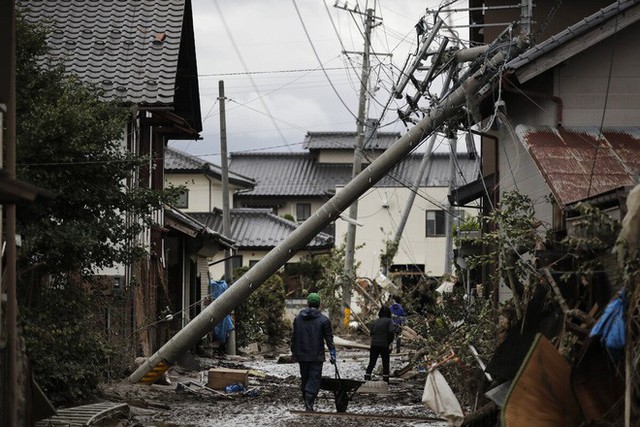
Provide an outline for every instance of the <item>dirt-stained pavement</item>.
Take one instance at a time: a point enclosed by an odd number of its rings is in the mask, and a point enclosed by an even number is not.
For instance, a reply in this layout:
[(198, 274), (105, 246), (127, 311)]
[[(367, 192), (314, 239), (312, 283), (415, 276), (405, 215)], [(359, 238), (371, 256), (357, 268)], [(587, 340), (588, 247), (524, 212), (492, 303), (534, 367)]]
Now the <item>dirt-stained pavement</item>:
[[(277, 357), (257, 355), (245, 357), (227, 357), (207, 359), (198, 359), (199, 369), (193, 370), (178, 368), (169, 371), (171, 385), (155, 385), (129, 384), (126, 380), (104, 384), (105, 399), (112, 401), (127, 402), (131, 409), (130, 419), (121, 423), (127, 426), (260, 426), (286, 427), (291, 426), (386, 426), (392, 424), (396, 427), (407, 426), (447, 426), (446, 422), (414, 418), (434, 417), (433, 413), (421, 403), (425, 377), (422, 373), (410, 379), (392, 378), (388, 394), (355, 393), (351, 396), (346, 413), (341, 415), (310, 415), (294, 413), (303, 409), (300, 393), (300, 381), (297, 363), (277, 364)], [(195, 384), (206, 382), (206, 371), (213, 367), (222, 367), (254, 370), (256, 375), (249, 376), (249, 389), (247, 393), (225, 395), (198, 388)], [(341, 378), (362, 380), (368, 360), (368, 350), (356, 349), (338, 350), (338, 370)], [(322, 389), (316, 403), (316, 411), (336, 413), (335, 400), (332, 392)], [(391, 371), (398, 370), (406, 365), (407, 356), (393, 354), (391, 364)], [(325, 362), (323, 376), (335, 377), (335, 368), (330, 364)], [(186, 384), (190, 382), (192, 386), (190, 391), (186, 391), (179, 383)], [(376, 418), (368, 416), (389, 416), (393, 418)], [(345, 414), (360, 414), (360, 417), (351, 417)]]

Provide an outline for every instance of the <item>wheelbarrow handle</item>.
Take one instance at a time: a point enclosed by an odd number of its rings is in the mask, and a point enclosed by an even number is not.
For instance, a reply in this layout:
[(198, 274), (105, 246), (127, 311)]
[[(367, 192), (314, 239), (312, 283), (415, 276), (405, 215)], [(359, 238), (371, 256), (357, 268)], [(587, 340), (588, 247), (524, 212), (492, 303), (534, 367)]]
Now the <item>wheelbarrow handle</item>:
[(339, 370), (338, 372), (337, 360), (333, 365), (335, 369), (335, 378), (340, 379)]

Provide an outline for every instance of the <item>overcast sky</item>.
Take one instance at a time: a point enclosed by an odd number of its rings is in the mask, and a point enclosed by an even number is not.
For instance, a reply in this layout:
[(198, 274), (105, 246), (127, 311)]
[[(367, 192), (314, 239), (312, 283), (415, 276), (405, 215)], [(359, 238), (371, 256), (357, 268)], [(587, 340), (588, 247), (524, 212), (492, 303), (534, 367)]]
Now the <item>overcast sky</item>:
[[(203, 128), (201, 141), (173, 141), (169, 145), (218, 164), (220, 149), (219, 81), (223, 79), (225, 85), (228, 152), (263, 151), (301, 151), (303, 138), (308, 131), (355, 131), (360, 83), (363, 43), (363, 15), (374, 3), (349, 1), (345, 4), (349, 11), (334, 6), (333, 0), (269, 0), (195, 0), (193, 8)], [(369, 103), (369, 117), (379, 119), (390, 96), (389, 91), (411, 52), (415, 51), (417, 38), (414, 26), (428, 9), (436, 10), (440, 0), (380, 0), (375, 3), (376, 22), (382, 22), (372, 31), (372, 51), (380, 55), (371, 57), (372, 70), (369, 87), (375, 96)], [(403, 107), (402, 101), (393, 100), (382, 121), (383, 131), (405, 132), (405, 126), (397, 120), (396, 108)], [(465, 15), (455, 12), (450, 21), (452, 25), (465, 23)], [(452, 6), (461, 8), (467, 3), (460, 1)], [(362, 14), (352, 12), (357, 3)], [(430, 23), (434, 15), (427, 14)]]

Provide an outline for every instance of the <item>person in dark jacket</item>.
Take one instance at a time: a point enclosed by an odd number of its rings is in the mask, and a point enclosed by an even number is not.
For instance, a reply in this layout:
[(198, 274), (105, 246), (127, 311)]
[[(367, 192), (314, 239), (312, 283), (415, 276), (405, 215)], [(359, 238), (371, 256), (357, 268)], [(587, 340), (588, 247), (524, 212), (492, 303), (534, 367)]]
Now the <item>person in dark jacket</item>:
[(320, 297), (317, 293), (310, 293), (307, 299), (308, 307), (302, 310), (295, 318), (293, 324), (293, 332), (291, 340), (291, 349), (294, 359), (298, 362), (300, 370), (302, 395), (306, 411), (313, 411), (316, 397), (319, 391), (323, 365), (325, 358), (325, 352), (324, 348), (325, 342), (330, 354), (330, 362), (335, 365), (336, 359), (336, 351), (333, 340), (332, 326), (330, 320), (319, 311)]
[(366, 370), (365, 380), (371, 380), (371, 374), (377, 362), (378, 357), (382, 358), (383, 376), (383, 380), (389, 383), (390, 361), (390, 346), (393, 341), (395, 328), (394, 323), (391, 317), (391, 312), (389, 306), (382, 306), (379, 311), (378, 318), (373, 323), (370, 330), (370, 334), (371, 340), (369, 358), (369, 364)]

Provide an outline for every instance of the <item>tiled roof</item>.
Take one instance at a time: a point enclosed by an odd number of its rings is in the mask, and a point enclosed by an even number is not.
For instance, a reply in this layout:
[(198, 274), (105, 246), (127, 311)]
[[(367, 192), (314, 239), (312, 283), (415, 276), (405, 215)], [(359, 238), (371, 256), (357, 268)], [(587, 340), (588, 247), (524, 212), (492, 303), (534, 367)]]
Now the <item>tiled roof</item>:
[[(640, 19), (640, 0), (621, 0), (612, 4), (568, 27), (563, 31), (532, 47), (507, 63), (505, 68), (517, 70), (519, 81), (523, 82), (545, 71), (584, 50), (612, 34)], [(585, 35), (589, 32), (593, 33), (588, 40), (568, 46), (571, 41)], [(564, 50), (550, 57), (551, 52), (558, 51), (560, 47), (566, 45)], [(535, 67), (533, 63), (540, 59), (545, 61)]]
[[(276, 246), (297, 228), (298, 224), (277, 216), (269, 209), (231, 209), (231, 237), (236, 243), (237, 249), (270, 249)], [(222, 212), (217, 209), (212, 212), (204, 213), (190, 213), (190, 215), (218, 232), (222, 232)], [(321, 232), (313, 238), (306, 249), (322, 250), (329, 249), (333, 246), (333, 237), (325, 233)]]
[(336, 185), (346, 182), (350, 179), (352, 166), (337, 164), (316, 164), (314, 156), (309, 153), (255, 153), (253, 154), (232, 154), (229, 168), (236, 173), (250, 176), (256, 181), (256, 185), (252, 191), (243, 193), (251, 195), (283, 195), (322, 196), (333, 190)]
[(180, 225), (201, 235), (209, 238), (215, 241), (223, 247), (235, 248), (235, 242), (231, 239), (222, 236), (221, 234), (190, 215), (183, 212), (175, 208), (167, 206), (165, 209), (165, 219), (168, 223), (171, 220), (175, 221), (180, 224)]
[(520, 125), (516, 127), (516, 133), (528, 150), (560, 205), (562, 206), (623, 186), (634, 184), (634, 175), (640, 171), (640, 128), (606, 128), (601, 131), (597, 128), (575, 128), (540, 126), (531, 127)]
[[(244, 153), (231, 155), (230, 170), (251, 177), (257, 182), (253, 190), (245, 192), (237, 196), (307, 196), (320, 197), (334, 194), (336, 186), (343, 186), (352, 179), (352, 164), (317, 164), (312, 153)], [(412, 154), (395, 167), (389, 174), (376, 184), (377, 187), (395, 187), (412, 185), (421, 162), (422, 156)], [(432, 165), (429, 175), (423, 178), (422, 186), (448, 186), (450, 173), (449, 155), (437, 153), (432, 156)], [(457, 181), (459, 185), (475, 180), (478, 174), (476, 164), (465, 155), (459, 155), (456, 162), (457, 172)]]
[[(310, 150), (324, 149), (341, 150), (348, 150), (353, 151), (356, 143), (356, 132), (308, 132), (303, 143), (303, 148)], [(400, 137), (400, 133), (394, 132), (376, 132), (374, 137), (365, 142), (364, 150), (385, 150), (395, 142)]]
[[(64, 64), (68, 73), (78, 76), (83, 82), (96, 85), (105, 92), (105, 99), (120, 99), (140, 105), (159, 106), (175, 106), (177, 93), (178, 66), (181, 48), (185, 59), (180, 68), (190, 68), (189, 72), (194, 73), (189, 84), (198, 98), (197, 76), (193, 40), (181, 40), (186, 35), (193, 39), (190, 0), (18, 0), (18, 6), (28, 23), (52, 25), (48, 41), (50, 49), (48, 61)], [(183, 32), (183, 23), (190, 26)], [(180, 86), (188, 86), (184, 80)]]
[[(214, 177), (220, 180), (222, 177), (222, 170), (220, 166), (212, 163), (206, 162), (195, 156), (170, 147), (165, 148), (164, 166), (166, 173), (181, 173), (206, 174)], [(255, 185), (255, 181), (251, 178), (229, 171), (228, 175), (230, 183), (246, 188), (250, 188)]]

